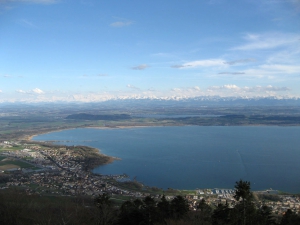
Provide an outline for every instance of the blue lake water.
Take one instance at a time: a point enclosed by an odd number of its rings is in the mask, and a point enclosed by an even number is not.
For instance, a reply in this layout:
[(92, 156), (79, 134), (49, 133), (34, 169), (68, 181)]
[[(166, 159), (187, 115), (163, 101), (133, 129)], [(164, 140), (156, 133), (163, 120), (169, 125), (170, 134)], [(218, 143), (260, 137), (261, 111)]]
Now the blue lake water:
[(189, 189), (204, 188), (232, 188), (239, 179), (250, 181), (252, 190), (263, 190), (268, 188), (295, 193), (300, 193), (300, 127), (289, 127), (261, 126), (253, 127), (241, 126), (237, 127), (227, 126), (183, 126), (179, 127), (152, 127), (117, 129), (79, 129), (67, 130), (35, 136), (32, 140), (41, 141), (53, 140), (60, 144), (71, 145), (86, 145), (100, 149), (103, 154), (123, 159), (94, 169), (94, 173), (109, 174), (127, 174), (132, 178), (136, 176), (137, 180), (147, 185), (163, 188)]

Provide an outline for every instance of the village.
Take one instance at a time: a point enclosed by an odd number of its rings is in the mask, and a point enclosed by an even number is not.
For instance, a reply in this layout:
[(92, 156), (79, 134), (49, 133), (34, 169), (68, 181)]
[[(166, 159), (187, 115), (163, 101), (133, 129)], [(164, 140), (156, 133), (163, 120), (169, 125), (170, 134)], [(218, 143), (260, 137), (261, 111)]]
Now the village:
[[(189, 203), (191, 210), (195, 210), (199, 201), (203, 199), (211, 206), (216, 206), (219, 204), (228, 204), (229, 207), (234, 207), (236, 203), (234, 197), (235, 189), (199, 189), (187, 192), (163, 192), (159, 191), (155, 192), (151, 192), (144, 188), (137, 190), (130, 188), (123, 188), (119, 187), (120, 180), (126, 180), (126, 175), (108, 175), (96, 174), (86, 169), (85, 164), (84, 157), (66, 146), (61, 146), (43, 147), (37, 144), (21, 144), (17, 142), (4, 141), (0, 146), (0, 170), (1, 174), (9, 177), (8, 181), (4, 183), (0, 183), (0, 189), (5, 189), (15, 187), (25, 190), (28, 194), (49, 195), (74, 196), (82, 195), (94, 197), (106, 193), (115, 198), (121, 197), (127, 199), (143, 198), (150, 195), (159, 200), (164, 194), (167, 200), (171, 200), (178, 194), (185, 196)], [(256, 204), (259, 206), (266, 205), (272, 208), (273, 213), (278, 214), (283, 214), (288, 208), (297, 213), (300, 213), (300, 197), (293, 195), (279, 195), (277, 191), (271, 190), (254, 192), (255, 196), (270, 196), (269, 200), (265, 200), (257, 199)]]

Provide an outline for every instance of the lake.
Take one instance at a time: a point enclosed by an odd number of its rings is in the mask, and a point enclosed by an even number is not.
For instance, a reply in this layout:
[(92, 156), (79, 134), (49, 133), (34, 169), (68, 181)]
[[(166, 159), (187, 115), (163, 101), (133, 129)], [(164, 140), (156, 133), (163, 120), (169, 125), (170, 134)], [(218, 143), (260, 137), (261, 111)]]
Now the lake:
[(300, 193), (300, 127), (252, 126), (182, 126), (178, 127), (151, 127), (116, 129), (95, 129), (87, 128), (59, 131), (36, 136), (32, 140), (39, 141), (55, 141), (59, 144), (72, 145), (86, 145), (100, 149), (103, 154), (123, 159), (97, 168), (92, 172), (104, 174), (121, 174), (125, 173), (148, 186), (155, 186), (161, 188), (189, 189), (220, 188), (233, 188), (236, 181), (240, 179), (250, 181), (252, 190), (264, 190), (269, 188), (294, 193)]

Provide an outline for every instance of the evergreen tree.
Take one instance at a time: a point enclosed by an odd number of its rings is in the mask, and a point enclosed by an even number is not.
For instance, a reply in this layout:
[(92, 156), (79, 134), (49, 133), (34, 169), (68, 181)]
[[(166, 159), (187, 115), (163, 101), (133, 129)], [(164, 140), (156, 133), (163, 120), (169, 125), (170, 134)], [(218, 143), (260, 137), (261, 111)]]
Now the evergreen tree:
[(196, 218), (197, 220), (199, 225), (202, 225), (211, 224), (212, 216), (212, 209), (206, 202), (204, 198), (198, 203), (197, 208)]
[(158, 221), (158, 214), (155, 199), (149, 196), (147, 196), (143, 201), (143, 210), (144, 220), (145, 224), (151, 225), (156, 222)]
[(263, 205), (257, 212), (257, 223), (260, 225), (271, 225), (276, 224), (274, 218), (272, 214), (272, 212), (271, 208), (265, 205)]
[(172, 215), (170, 202), (166, 200), (165, 196), (163, 195), (161, 199), (160, 198), (160, 203), (159, 201), (157, 205), (159, 216), (159, 221), (165, 224), (167, 224), (167, 221), (171, 218), (171, 214)]
[(100, 195), (94, 199), (95, 206), (98, 208), (97, 224), (100, 225), (109, 225), (114, 224), (114, 223), (116, 220), (115, 213), (116, 213), (113, 207), (113, 205), (108, 194), (104, 194)]
[(241, 198), (242, 202), (242, 211), (243, 219), (241, 222), (241, 224), (246, 225), (246, 212), (247, 206), (250, 207), (252, 207), (252, 205), (250, 204), (253, 198), (252, 192), (250, 190), (250, 182), (241, 180), (237, 182), (236, 181), (235, 189), (235, 193), (234, 197), (238, 202)]
[(186, 199), (179, 195), (178, 195), (171, 201), (171, 205), (172, 217), (173, 219), (178, 220), (183, 219), (187, 214), (189, 210), (189, 207)]
[(215, 225), (224, 225), (229, 224), (230, 218), (230, 210), (227, 203), (225, 205), (223, 204), (218, 204), (217, 208), (213, 211), (212, 218), (212, 224)]
[(118, 224), (123, 225), (136, 225), (140, 224), (144, 220), (144, 216), (142, 210), (143, 203), (141, 200), (137, 199), (132, 202), (131, 201), (127, 201), (122, 204), (120, 208), (120, 212), (118, 220)]

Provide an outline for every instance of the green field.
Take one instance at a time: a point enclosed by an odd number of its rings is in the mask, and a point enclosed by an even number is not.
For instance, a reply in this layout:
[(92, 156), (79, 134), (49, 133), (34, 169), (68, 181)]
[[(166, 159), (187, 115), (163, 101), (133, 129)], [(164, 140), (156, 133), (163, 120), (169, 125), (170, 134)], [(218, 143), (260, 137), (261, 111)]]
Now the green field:
[(2, 161), (0, 162), (0, 166), (13, 165), (15, 165), (21, 168), (29, 168), (33, 169), (37, 168), (32, 165), (25, 162), (14, 160), (9, 160), (7, 161)]
[(14, 146), (12, 147), (0, 147), (0, 151), (13, 151), (25, 149), (24, 148), (23, 146)]

